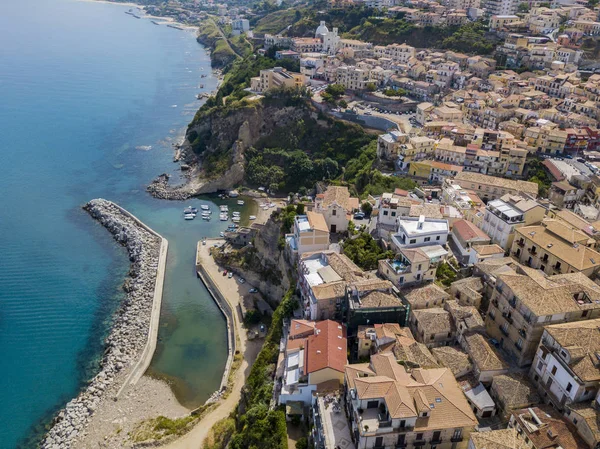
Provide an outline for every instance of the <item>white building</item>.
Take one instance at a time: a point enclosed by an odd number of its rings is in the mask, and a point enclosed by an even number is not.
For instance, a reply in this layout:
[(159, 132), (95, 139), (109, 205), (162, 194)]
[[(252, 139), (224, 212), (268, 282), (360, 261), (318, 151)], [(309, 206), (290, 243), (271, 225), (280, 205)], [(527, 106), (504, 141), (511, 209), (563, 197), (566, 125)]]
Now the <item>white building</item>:
[(551, 402), (555, 407), (562, 411), (567, 404), (593, 400), (600, 384), (600, 319), (594, 319), (547, 326), (544, 330), (540, 344), (536, 353), (530, 373), (531, 378), (538, 387), (547, 402)]
[(329, 232), (324, 218), (322, 214), (308, 211), (306, 215), (297, 215), (294, 219), (293, 232), (286, 235), (286, 243), (292, 256), (293, 261), (304, 253), (327, 250), (329, 247)]
[(491, 15), (503, 16), (508, 15), (514, 15), (517, 10), (519, 1), (514, 0), (482, 0), (481, 6), (486, 12), (486, 14)]
[(342, 232), (347, 231), (352, 212), (359, 208), (359, 199), (351, 197), (347, 187), (335, 186), (329, 186), (325, 192), (321, 194), (317, 194), (315, 201), (315, 211), (323, 215), (326, 223), (331, 233)]
[(397, 233), (392, 235), (392, 246), (397, 252), (402, 248), (411, 248), (435, 245), (443, 245), (447, 243), (449, 228), (447, 219), (437, 219), (427, 218), (422, 215), (418, 217), (403, 217), (398, 220), (398, 226)]
[(320, 24), (315, 33), (315, 38), (320, 39), (322, 43), (322, 52), (332, 55), (334, 55), (339, 47), (340, 42), (340, 38), (338, 34), (338, 29), (334, 27), (331, 33), (325, 24), (325, 21), (321, 21)]
[(238, 35), (244, 33), (245, 33), (250, 30), (250, 27), (248, 19), (236, 19), (232, 21), (232, 32), (234, 35)]
[(490, 237), (492, 242), (497, 244), (505, 250), (510, 250), (514, 239), (515, 229), (528, 225), (541, 222), (545, 214), (545, 209), (536, 201), (513, 195), (506, 195), (501, 198), (494, 200), (488, 202), (483, 220), (481, 223), (481, 229)]

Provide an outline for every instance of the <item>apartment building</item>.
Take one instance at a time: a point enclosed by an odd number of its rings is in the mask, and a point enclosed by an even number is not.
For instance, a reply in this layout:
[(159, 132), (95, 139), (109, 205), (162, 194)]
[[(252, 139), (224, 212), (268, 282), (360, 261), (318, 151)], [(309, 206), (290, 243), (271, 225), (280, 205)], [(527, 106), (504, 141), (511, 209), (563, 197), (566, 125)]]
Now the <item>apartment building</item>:
[(351, 214), (359, 208), (359, 198), (351, 197), (347, 187), (337, 186), (328, 186), (325, 192), (316, 195), (315, 202), (315, 211), (319, 213), (323, 214), (326, 223), (331, 233), (342, 232), (347, 231), (349, 222), (351, 218)]
[(547, 276), (538, 270), (520, 266), (515, 273), (507, 272), (498, 274), (495, 288), (485, 321), (487, 333), (497, 341), (519, 366), (527, 366), (532, 363), (545, 327), (552, 324), (577, 321), (600, 317), (600, 287), (581, 273), (575, 273)]
[(327, 250), (330, 244), (329, 231), (323, 215), (319, 213), (309, 211), (304, 215), (295, 215), (292, 233), (286, 235), (286, 244), (287, 248), (290, 253), (292, 260), (296, 260), (298, 256), (308, 252)]
[(298, 88), (306, 85), (307, 81), (305, 76), (301, 73), (289, 72), (285, 69), (281, 67), (274, 67), (276, 68), (261, 70), (260, 72), (260, 76), (251, 78), (251, 90), (255, 92), (262, 93), (272, 89), (284, 87), (287, 88)]
[(422, 215), (418, 217), (402, 217), (398, 219), (398, 228), (396, 233), (391, 236), (392, 248), (398, 252), (404, 248), (414, 248), (435, 245), (444, 245), (447, 241), (449, 228), (447, 219), (437, 219), (427, 218)]
[(336, 69), (336, 83), (343, 85), (347, 89), (356, 91), (366, 89), (366, 85), (371, 82), (370, 71), (367, 69), (360, 68), (353, 66), (341, 66)]
[(513, 15), (517, 12), (517, 8), (518, 4), (515, 0), (483, 0), (481, 3), (481, 8), (485, 10), (488, 15), (494, 15), (498, 16), (509, 15)]
[(305, 253), (298, 260), (298, 283), (305, 317), (312, 320), (330, 319), (335, 317), (341, 309), (341, 304), (345, 300), (347, 283), (367, 278), (365, 273), (346, 256), (332, 251), (324, 251), (320, 252)]
[(417, 310), (433, 308), (443, 308), (446, 301), (450, 300), (450, 295), (447, 293), (440, 287), (433, 283), (423, 286), (413, 288), (402, 293), (406, 301), (410, 304), (411, 310)]
[(375, 204), (371, 215), (372, 219), (376, 221), (375, 226), (379, 227), (383, 227), (389, 230), (395, 230), (397, 226), (397, 221), (399, 217), (404, 217), (409, 215), (413, 202), (406, 196), (387, 192), (389, 193), (383, 193), (380, 197), (375, 199)]
[(490, 384), (495, 377), (508, 372), (510, 367), (503, 359), (497, 350), (490, 343), (486, 337), (479, 333), (468, 332), (463, 335), (460, 342), (462, 348), (468, 354), (473, 364), (473, 374), (476, 380), (485, 384)]
[(429, 348), (453, 345), (456, 340), (456, 327), (449, 312), (440, 307), (426, 309), (410, 310), (410, 314), (409, 321), (411, 330), (416, 340), (424, 344)]
[[(285, 404), (289, 401), (301, 402), (305, 405), (310, 405), (313, 400), (313, 396), (319, 385), (325, 382), (332, 382), (337, 381), (341, 386), (344, 376), (344, 368), (347, 363), (347, 342), (346, 329), (344, 325), (330, 320), (321, 321), (317, 323), (305, 322), (301, 320), (291, 320), (289, 332), (284, 353), (284, 363), (278, 403)], [(302, 332), (298, 335), (293, 333), (300, 328)]]
[(346, 298), (342, 305), (341, 313), (345, 320), (352, 335), (356, 332), (357, 328), (361, 325), (366, 325), (370, 323), (381, 323), (390, 322), (397, 323), (404, 327), (407, 320), (407, 316), (408, 308), (400, 298), (400, 294), (390, 281), (373, 278), (349, 283), (347, 289)]
[(441, 245), (434, 245), (420, 248), (401, 248), (394, 259), (383, 259), (378, 262), (378, 274), (382, 277), (392, 282), (396, 288), (400, 289), (434, 281), (436, 274), (436, 270), (439, 264), (444, 261), (448, 253)]
[(600, 319), (587, 320), (546, 326), (532, 364), (530, 376), (537, 386), (546, 403), (551, 403), (557, 410), (565, 410), (566, 406), (574, 403), (591, 401), (597, 395), (600, 382), (600, 360), (596, 354), (600, 354)]
[(472, 223), (463, 219), (454, 222), (450, 236), (449, 244), (455, 256), (460, 264), (465, 265), (472, 265), (478, 261), (478, 254), (476, 250), (478, 245), (486, 245), (490, 243), (490, 237), (484, 232)]
[(507, 251), (512, 247), (516, 229), (525, 226), (541, 223), (547, 210), (541, 205), (535, 201), (518, 195), (510, 194), (506, 194), (500, 198), (488, 202), (485, 209), (484, 217), (481, 223), (481, 228), (486, 234), (490, 236), (491, 240)]
[(345, 375), (345, 388), (346, 410), (350, 419), (357, 449), (386, 448), (417, 448), (428, 444), (440, 449), (450, 448), (466, 440), (477, 423), (476, 419), (451, 371), (446, 368), (428, 369), (416, 368), (408, 372), (404, 366), (398, 364), (392, 354), (379, 354), (371, 356), (370, 363), (347, 365)]
[(539, 188), (538, 184), (531, 182), (490, 176), (478, 173), (463, 171), (456, 176), (450, 183), (459, 185), (464, 189), (469, 189), (475, 191), (482, 200), (486, 201), (496, 199), (508, 193), (515, 194), (526, 194), (534, 198), (537, 197)]
[(560, 273), (573, 273), (580, 272), (589, 277), (596, 273), (600, 267), (600, 253), (594, 250), (595, 242), (590, 236), (578, 230), (563, 222), (551, 219), (546, 219), (539, 225), (522, 227), (515, 230), (515, 237), (511, 249), (511, 254), (521, 263), (540, 270), (549, 275)]

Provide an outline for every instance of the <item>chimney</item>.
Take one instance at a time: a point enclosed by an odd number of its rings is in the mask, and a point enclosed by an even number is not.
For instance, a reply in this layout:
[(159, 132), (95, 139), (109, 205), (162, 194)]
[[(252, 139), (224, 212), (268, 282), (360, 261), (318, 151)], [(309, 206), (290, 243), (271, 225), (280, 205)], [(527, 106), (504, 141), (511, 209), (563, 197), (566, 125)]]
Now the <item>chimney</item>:
[(418, 231), (423, 229), (423, 225), (425, 221), (425, 216), (420, 214), (417, 226)]

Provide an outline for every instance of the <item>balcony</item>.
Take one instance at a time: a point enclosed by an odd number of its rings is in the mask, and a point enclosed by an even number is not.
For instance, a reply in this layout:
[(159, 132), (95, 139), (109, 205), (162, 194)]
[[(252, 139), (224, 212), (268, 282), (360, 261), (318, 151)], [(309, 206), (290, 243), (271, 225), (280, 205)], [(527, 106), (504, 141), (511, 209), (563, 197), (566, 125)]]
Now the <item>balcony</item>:
[(383, 414), (383, 416), (380, 412), (378, 415), (379, 425), (380, 428), (391, 427), (392, 425), (392, 421), (387, 416), (387, 414)]
[(537, 252), (536, 248), (532, 247), (527, 250), (533, 255), (536, 255), (537, 253)]
[(524, 241), (520, 240), (522, 241), (517, 241), (517, 246), (521, 247), (521, 248), (525, 246), (525, 245)]
[(424, 446), (427, 442), (424, 440), (420, 440), (418, 441), (414, 441), (413, 444), (414, 447), (420, 447)]
[(528, 337), (527, 336), (526, 331), (524, 329), (520, 329), (519, 331), (519, 335), (524, 338)]
[(461, 442), (463, 441), (463, 437), (462, 435), (457, 437), (452, 437), (450, 440), (452, 443)]
[(509, 305), (513, 308), (516, 308), (516, 301), (514, 298), (508, 301)]
[(502, 334), (506, 336), (508, 336), (509, 335), (508, 330), (507, 331), (504, 327), (500, 326), (499, 327), (499, 328)]
[(493, 299), (492, 302), (492, 303), (497, 309), (499, 306), (499, 304), (497, 299)]
[(442, 443), (442, 439), (440, 438), (436, 439), (432, 439), (431, 438), (430, 443), (433, 447), (433, 445), (438, 445)]

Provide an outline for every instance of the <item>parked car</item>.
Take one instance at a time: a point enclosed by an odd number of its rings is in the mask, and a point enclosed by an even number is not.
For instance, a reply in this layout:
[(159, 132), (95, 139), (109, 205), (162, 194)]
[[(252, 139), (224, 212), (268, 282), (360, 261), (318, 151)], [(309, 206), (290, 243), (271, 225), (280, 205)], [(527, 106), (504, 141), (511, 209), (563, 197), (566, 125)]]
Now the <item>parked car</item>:
[(256, 293), (259, 291), (255, 288), (251, 288), (249, 291), (249, 293)]
[(245, 279), (240, 277), (239, 279), (238, 277), (238, 280), (240, 284), (244, 284), (245, 283)]
[(361, 219), (361, 220), (365, 218), (365, 214), (361, 212), (358, 212), (354, 214), (354, 218), (357, 219)]
[(227, 274), (228, 278), (232, 278), (233, 276), (233, 272), (230, 272)]
[(225, 270), (223, 272), (223, 276), (227, 276), (228, 272), (229, 271)]
[(576, 161), (581, 163), (585, 163), (587, 161), (583, 158), (577, 158)]

